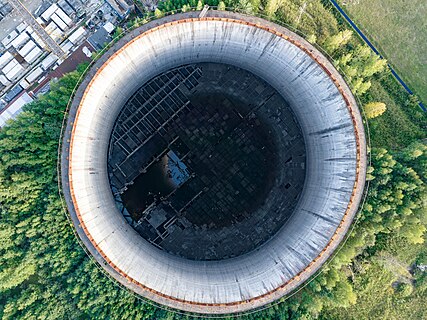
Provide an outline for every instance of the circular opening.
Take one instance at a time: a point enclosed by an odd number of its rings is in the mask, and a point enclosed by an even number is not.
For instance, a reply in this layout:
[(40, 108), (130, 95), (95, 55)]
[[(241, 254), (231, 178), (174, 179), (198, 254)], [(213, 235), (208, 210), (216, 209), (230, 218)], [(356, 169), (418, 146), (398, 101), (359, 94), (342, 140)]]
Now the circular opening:
[(108, 162), (110, 182), (117, 205), (127, 220), (141, 236), (155, 246), (175, 255), (194, 260), (219, 260), (240, 255), (255, 249), (273, 236), (290, 216), (297, 203), (302, 190), (305, 173), (305, 149), (302, 133), (288, 104), (269, 84), (247, 71), (230, 65), (215, 63), (199, 63), (174, 68), (155, 77), (141, 86), (125, 104), (118, 117), (111, 135)]

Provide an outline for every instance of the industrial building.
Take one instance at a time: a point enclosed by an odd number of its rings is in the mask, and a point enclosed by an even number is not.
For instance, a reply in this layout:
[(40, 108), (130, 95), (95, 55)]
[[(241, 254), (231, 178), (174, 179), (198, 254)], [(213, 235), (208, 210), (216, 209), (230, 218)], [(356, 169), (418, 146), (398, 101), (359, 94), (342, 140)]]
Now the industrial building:
[[(15, 117), (21, 111), (22, 107), (30, 99), (18, 99), (17, 102), (11, 103), (24, 88), (31, 97), (35, 97), (32, 89), (37, 89), (40, 83), (46, 79), (50, 79), (49, 73), (64, 61), (66, 57), (76, 50), (84, 39), (86, 31), (83, 27), (75, 27), (75, 9), (71, 10), (66, 1), (50, 4), (44, 4), (36, 10), (36, 18), (26, 19), (18, 24), (12, 31), (1, 40), (0, 57), (0, 109), (3, 119), (0, 129), (7, 120)], [(56, 40), (55, 46), (60, 50), (60, 54), (46, 52), (52, 50), (45, 42), (50, 37)], [(44, 37), (40, 32), (40, 28), (47, 32)], [(71, 34), (69, 39), (65, 39), (67, 34)]]
[[(120, 283), (143, 297), (172, 308), (204, 314), (224, 314), (242, 312), (261, 307), (291, 293), (319, 270), (343, 240), (357, 212), (365, 185), (366, 167), (366, 140), (361, 115), (350, 89), (335, 68), (315, 47), (288, 29), (262, 19), (229, 12), (207, 11), (172, 15), (146, 24), (123, 37), (96, 62), (76, 92), (62, 137), (61, 172), (62, 191), (72, 219), (81, 240), (101, 266)], [(161, 179), (165, 185), (156, 185)]]
[(23, 106), (33, 101), (33, 98), (24, 91), (20, 91), (22, 92), (16, 96), (10, 103), (10, 107), (6, 109), (0, 110), (0, 127), (4, 126), (7, 122), (8, 121), (13, 118), (18, 114), (20, 113)]

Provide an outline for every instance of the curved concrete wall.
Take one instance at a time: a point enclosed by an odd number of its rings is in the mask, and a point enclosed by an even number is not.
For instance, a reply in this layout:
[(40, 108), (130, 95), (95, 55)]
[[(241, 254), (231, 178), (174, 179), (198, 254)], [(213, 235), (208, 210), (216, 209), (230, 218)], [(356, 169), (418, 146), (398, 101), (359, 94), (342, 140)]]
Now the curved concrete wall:
[[(135, 291), (159, 303), (189, 311), (208, 313), (236, 312), (251, 309), (272, 301), (293, 290), (318, 269), (333, 251), (346, 232), (357, 210), (364, 184), (365, 172), (365, 141), (362, 122), (353, 97), (345, 83), (327, 60), (303, 39), (283, 28), (260, 19), (230, 13), (208, 12), (207, 17), (199, 20), (194, 12), (157, 20), (133, 32), (116, 45), (99, 61), (80, 88), (74, 101), (64, 142), (64, 151), (62, 160), (64, 193), (79, 232), (99, 261), (99, 254), (110, 264), (110, 272)], [(109, 184), (106, 165), (109, 140), (114, 121), (125, 102), (142, 84), (160, 73), (177, 66), (197, 62), (216, 62), (230, 64), (246, 69), (267, 81), (290, 103), (300, 123), (305, 139), (307, 155), (307, 174), (303, 193), (292, 217), (273, 239), (254, 251), (239, 257), (220, 261), (191, 261), (167, 254), (151, 245), (136, 233), (116, 208)]]

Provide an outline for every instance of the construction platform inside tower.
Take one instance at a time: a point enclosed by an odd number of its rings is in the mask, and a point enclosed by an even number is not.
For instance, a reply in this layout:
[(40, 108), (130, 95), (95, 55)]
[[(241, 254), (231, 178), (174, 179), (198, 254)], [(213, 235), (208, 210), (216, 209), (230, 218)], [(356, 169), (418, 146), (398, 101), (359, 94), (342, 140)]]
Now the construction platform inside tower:
[(198, 260), (216, 260), (234, 257), (253, 250), (273, 236), (291, 214), (301, 193), (305, 175), (305, 153), (303, 137), (296, 120), (283, 98), (268, 84), (247, 71), (226, 64), (202, 63), (179, 67), (159, 75), (142, 86), (125, 105), (118, 118), (113, 131), (109, 155), (110, 178), (119, 208), (141, 236), (157, 247), (186, 258)]

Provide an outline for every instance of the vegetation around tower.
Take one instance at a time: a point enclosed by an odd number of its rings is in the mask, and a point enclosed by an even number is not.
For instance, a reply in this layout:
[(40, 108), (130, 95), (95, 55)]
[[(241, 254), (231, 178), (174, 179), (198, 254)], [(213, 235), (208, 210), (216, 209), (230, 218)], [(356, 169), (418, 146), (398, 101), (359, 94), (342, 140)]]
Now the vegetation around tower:
[[(369, 120), (372, 161), (368, 176), (370, 183), (369, 192), (354, 229), (344, 246), (318, 277), (289, 299), (268, 309), (242, 317), (246, 319), (359, 319), (367, 318), (408, 319), (426, 319), (427, 276), (423, 268), (427, 263), (427, 250), (424, 242), (427, 221), (426, 198), (427, 169), (426, 116), (418, 108), (416, 102), (402, 90), (385, 67), (385, 63), (369, 51), (330, 8), (327, 1), (277, 0), (246, 0), (218, 2), (213, 0), (207, 3), (223, 8), (232, 6), (258, 14), (264, 14), (301, 30), (308, 38), (326, 49), (334, 63), (346, 76), (347, 80), (365, 107), (376, 102), (384, 103), (388, 109), (381, 115)], [(57, 187), (57, 149), (64, 112), (72, 91), (86, 66), (81, 66), (78, 70), (67, 75), (52, 85), (51, 91), (26, 107), (24, 112), (0, 131), (0, 314), (3, 319), (88, 319), (183, 319), (192, 318), (165, 311), (142, 301), (110, 280), (92, 261), (79, 245), (70, 223), (64, 214)], [(182, 8), (198, 7), (200, 1), (174, 1), (162, 2), (157, 14)], [(140, 18), (135, 24), (144, 22)]]

